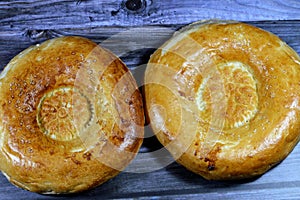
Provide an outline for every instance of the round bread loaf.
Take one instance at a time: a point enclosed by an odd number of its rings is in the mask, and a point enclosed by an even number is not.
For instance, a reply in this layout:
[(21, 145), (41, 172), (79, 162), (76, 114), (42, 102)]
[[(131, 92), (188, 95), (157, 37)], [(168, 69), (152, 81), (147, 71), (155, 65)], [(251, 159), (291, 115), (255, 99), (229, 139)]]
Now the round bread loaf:
[(49, 40), (39, 45), (32, 46), (13, 58), (0, 75), (0, 97), (1, 105), (0, 114), (1, 118), (0, 127), (0, 169), (10, 182), (29, 191), (47, 194), (72, 193), (82, 191), (99, 185), (116, 175), (127, 166), (137, 153), (142, 142), (144, 118), (141, 96), (134, 79), (123, 62), (109, 51), (102, 48), (93, 42), (85, 38), (68, 36)]
[(145, 75), (145, 96), (147, 112), (151, 121), (151, 125), (158, 139), (170, 152), (177, 161), (188, 169), (208, 179), (219, 180), (242, 179), (261, 175), (286, 157), (292, 150), (299, 140), (300, 132), (300, 58), (289, 46), (274, 35), (261, 29), (242, 23), (231, 21), (202, 21), (190, 25), (175, 33), (173, 37), (168, 41), (151, 56)]

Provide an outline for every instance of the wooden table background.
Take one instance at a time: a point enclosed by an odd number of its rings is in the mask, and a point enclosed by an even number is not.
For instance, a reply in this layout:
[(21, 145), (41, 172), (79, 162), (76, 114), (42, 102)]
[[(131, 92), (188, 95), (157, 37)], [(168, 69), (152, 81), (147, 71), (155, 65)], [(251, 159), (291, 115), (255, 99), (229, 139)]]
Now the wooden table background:
[[(231, 19), (246, 22), (272, 32), (280, 37), (300, 54), (300, 0), (266, 0), (262, 1), (238, 0), (209, 1), (205, 0), (188, 0), (184, 1), (166, 0), (162, 1), (156, 0), (116, 0), (112, 1), (102, 0), (71, 1), (67, 0), (24, 0), (6, 1), (0, 0), (0, 65), (1, 69), (18, 53), (33, 44), (39, 43), (47, 39), (63, 35), (78, 35), (86, 37), (110, 49), (120, 56), (131, 69), (139, 82), (142, 80), (144, 65), (153, 51), (171, 36), (174, 31), (187, 24), (199, 20), (215, 18), (224, 19)], [(145, 173), (123, 173), (99, 187), (83, 193), (69, 196), (61, 196), (55, 197), (35, 194), (12, 186), (3, 175), (0, 175), (0, 199), (63, 199), (67, 198), (78, 199), (97, 199), (112, 198), (171, 199), (193, 198), (202, 199), (300, 199), (300, 143), (287, 159), (261, 177), (252, 180), (233, 182), (210, 182), (188, 171), (181, 166), (175, 163), (156, 171)], [(141, 153), (153, 151), (161, 147), (154, 137), (147, 137), (141, 149)], [(139, 161), (146, 167), (152, 159)]]

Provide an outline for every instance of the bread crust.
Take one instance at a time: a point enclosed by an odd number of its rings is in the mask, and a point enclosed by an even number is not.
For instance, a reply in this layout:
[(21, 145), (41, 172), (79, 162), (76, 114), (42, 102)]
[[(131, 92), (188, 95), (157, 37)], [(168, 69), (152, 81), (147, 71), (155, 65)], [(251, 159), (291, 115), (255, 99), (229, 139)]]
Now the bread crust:
[(300, 86), (300, 59), (295, 51), (273, 34), (247, 24), (231, 21), (221, 21), (213, 20), (197, 22), (180, 30), (151, 56), (145, 74), (145, 96), (147, 113), (150, 119), (152, 127), (158, 139), (170, 152), (177, 161), (188, 169), (208, 179), (219, 180), (241, 179), (254, 177), (262, 174), (281, 161), (290, 153), (299, 140), (300, 116), (299, 108)]
[(39, 45), (32, 46), (13, 58), (0, 75), (0, 100), (1, 104), (0, 141), (0, 169), (12, 183), (30, 191), (47, 194), (73, 193), (83, 191), (97, 186), (115, 176), (127, 166), (137, 153), (142, 143), (144, 118), (143, 106), (140, 93), (132, 76), (123, 62), (109, 51), (102, 48), (90, 40), (80, 37), (69, 36), (49, 40)]

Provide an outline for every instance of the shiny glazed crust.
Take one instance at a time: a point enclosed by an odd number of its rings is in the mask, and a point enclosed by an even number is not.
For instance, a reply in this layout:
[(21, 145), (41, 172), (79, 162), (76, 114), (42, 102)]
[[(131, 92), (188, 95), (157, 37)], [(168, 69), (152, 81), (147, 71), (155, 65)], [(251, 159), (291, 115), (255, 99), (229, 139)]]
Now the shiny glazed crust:
[(298, 55), (286, 44), (273, 34), (246, 24), (230, 21), (206, 21), (195, 23), (180, 30), (167, 42), (151, 56), (145, 75), (145, 93), (147, 113), (150, 119), (152, 127), (158, 139), (170, 152), (176, 160), (188, 169), (208, 179), (219, 180), (242, 179), (261, 175), (285, 158), (292, 150), (299, 140), (300, 124), (299, 100), (300, 94), (300, 60)]
[(123, 62), (111, 53), (85, 38), (68, 36), (49, 40), (39, 45), (33, 46), (25, 50), (15, 57), (5, 68), (0, 76), (0, 99), (1, 103), (0, 142), (0, 169), (12, 183), (30, 191), (47, 194), (72, 193), (89, 189), (99, 185), (116, 175), (127, 166), (137, 153), (142, 142), (143, 132), (144, 116), (141, 97), (134, 79)]

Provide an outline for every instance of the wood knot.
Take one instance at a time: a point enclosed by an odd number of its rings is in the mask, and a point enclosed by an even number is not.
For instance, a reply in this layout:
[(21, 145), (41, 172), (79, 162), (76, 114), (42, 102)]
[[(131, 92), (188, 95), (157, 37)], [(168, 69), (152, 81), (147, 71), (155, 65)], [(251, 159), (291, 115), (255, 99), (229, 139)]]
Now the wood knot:
[(145, 0), (125, 0), (124, 5), (125, 9), (131, 12), (139, 12), (143, 10), (144, 10), (144, 9), (146, 6)]
[(36, 40), (49, 39), (51, 36), (50, 30), (28, 30), (25, 32), (25, 36), (29, 38), (31, 39), (29, 40)]

